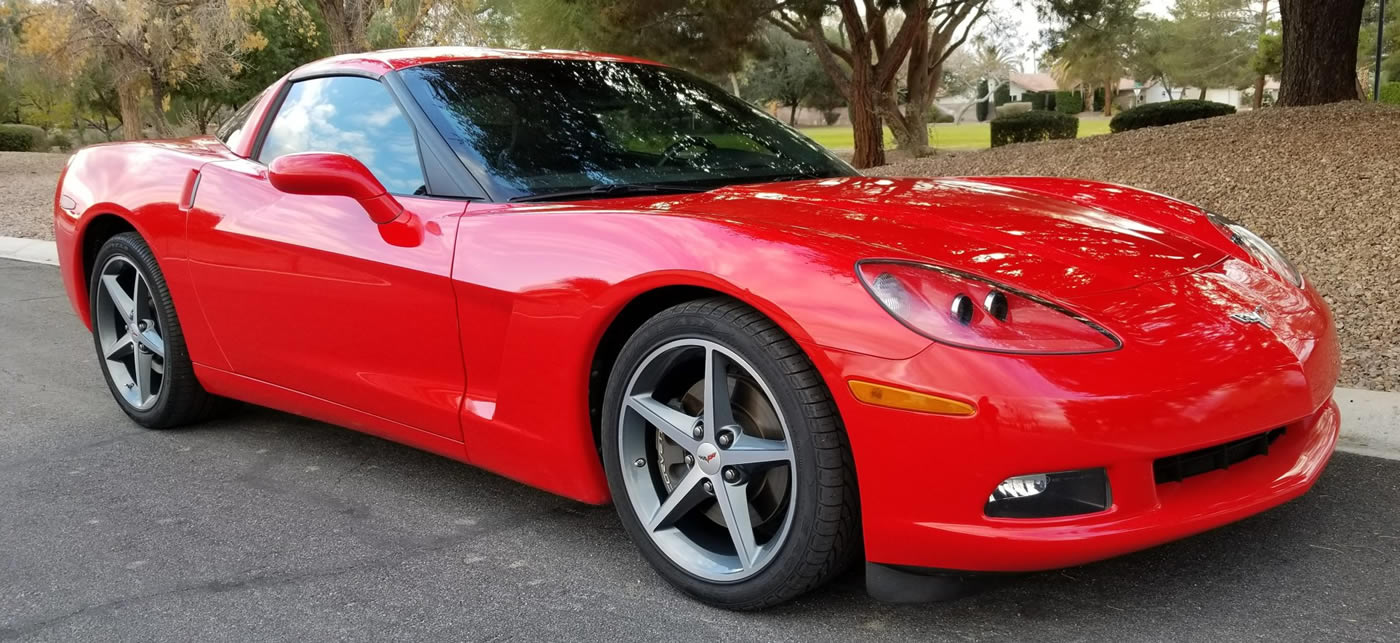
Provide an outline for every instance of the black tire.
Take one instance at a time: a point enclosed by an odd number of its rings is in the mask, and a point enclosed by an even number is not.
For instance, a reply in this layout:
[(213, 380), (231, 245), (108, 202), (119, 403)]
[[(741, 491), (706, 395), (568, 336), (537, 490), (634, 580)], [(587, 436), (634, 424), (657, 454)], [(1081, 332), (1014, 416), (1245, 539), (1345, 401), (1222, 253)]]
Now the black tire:
[[(153, 429), (173, 428), (204, 420), (221, 408), (223, 400), (206, 392), (195, 376), (174, 305), (165, 280), (153, 253), (140, 235), (134, 232), (125, 232), (114, 236), (105, 242), (95, 258), (89, 285), (89, 301), (93, 324), (93, 340), (103, 378), (117, 403), (128, 416), (139, 425)], [(156, 315), (164, 342), (164, 374), (154, 403), (145, 409), (138, 408), (123, 397), (105, 359), (98, 326), (99, 291), (103, 288), (100, 277), (102, 269), (118, 256), (136, 267), (149, 291), (149, 304)]]
[[(846, 569), (860, 551), (857, 485), (847, 437), (828, 389), (809, 359), (787, 334), (757, 310), (732, 299), (717, 297), (680, 304), (663, 311), (643, 324), (624, 346), (609, 378), (603, 412), (602, 453), (610, 488), (624, 528), (647, 561), (673, 586), (708, 605), (735, 610), (762, 609), (785, 602), (824, 584)], [(724, 583), (703, 579), (678, 566), (651, 540), (627, 497), (628, 490), (622, 478), (619, 421), (626, 389), (634, 371), (651, 352), (676, 339), (699, 339), (715, 342), (743, 357), (768, 384), (783, 417), (788, 418), (788, 435), (794, 454), (796, 479), (790, 532), (770, 563), (753, 576), (736, 582)]]

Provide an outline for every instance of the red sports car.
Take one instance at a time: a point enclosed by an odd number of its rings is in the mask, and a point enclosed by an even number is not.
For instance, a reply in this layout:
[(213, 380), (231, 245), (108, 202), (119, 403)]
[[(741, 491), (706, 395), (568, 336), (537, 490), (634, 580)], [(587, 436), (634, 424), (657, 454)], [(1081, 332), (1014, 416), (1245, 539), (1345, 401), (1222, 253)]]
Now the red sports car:
[(64, 283), (79, 317), (90, 327), (101, 370), (119, 406), (139, 425), (166, 429), (203, 419), (229, 397), (324, 420), (450, 457), (588, 504), (613, 503), (637, 548), (668, 582), (703, 601), (737, 610), (774, 605), (823, 584), (854, 560), (864, 559), (870, 593), (886, 600), (924, 600), (954, 593), (971, 574), (1068, 567), (1156, 545), (1241, 519), (1305, 493), (1326, 466), (1340, 427), (1332, 393), (1339, 367), (1336, 332), (1322, 297), (1277, 250), (1242, 226), (1182, 201), (1122, 186), (1055, 178), (868, 178), (754, 107), (684, 72), (640, 60), (583, 53), (424, 49), (339, 56), (299, 68), (233, 114), (214, 137), (91, 146), (72, 157), (56, 192), (55, 225)]

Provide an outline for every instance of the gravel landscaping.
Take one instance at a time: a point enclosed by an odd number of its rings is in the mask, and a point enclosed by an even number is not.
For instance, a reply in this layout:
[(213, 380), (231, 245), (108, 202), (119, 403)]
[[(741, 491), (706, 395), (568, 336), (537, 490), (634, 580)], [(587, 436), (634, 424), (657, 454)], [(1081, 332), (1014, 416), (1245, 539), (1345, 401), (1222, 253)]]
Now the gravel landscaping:
[(1332, 304), (1343, 344), (1342, 386), (1400, 391), (1400, 207), (1400, 108), (1347, 102), (1329, 106), (1264, 110), (1169, 126), (1073, 140), (1014, 145), (980, 152), (943, 153), (928, 158), (908, 160), (872, 170), (870, 174), (903, 176), (990, 175), (1034, 175), (1076, 177), (1132, 185), (1190, 201), (1244, 223), (1276, 245), (1298, 265)]
[(0, 152), (0, 236), (4, 236), (52, 240), (53, 236), (53, 204), (58, 175), (62, 170), (68, 154), (9, 152)]

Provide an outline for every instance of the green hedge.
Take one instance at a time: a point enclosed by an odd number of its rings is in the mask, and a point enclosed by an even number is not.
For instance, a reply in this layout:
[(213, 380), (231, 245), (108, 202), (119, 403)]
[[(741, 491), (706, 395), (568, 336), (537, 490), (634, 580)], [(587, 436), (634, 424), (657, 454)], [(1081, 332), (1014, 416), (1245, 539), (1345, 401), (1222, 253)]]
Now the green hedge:
[(1110, 122), (1111, 132), (1119, 132), (1147, 127), (1162, 126), (1237, 113), (1233, 106), (1214, 102), (1199, 100), (1178, 100), (1174, 101), (1147, 104), (1121, 112), (1114, 116)]
[(48, 151), (48, 139), (44, 129), (35, 126), (15, 124), (0, 125), (0, 151)]
[(1048, 104), (1053, 101), (1053, 92), (1028, 91), (1023, 95), (1022, 99), (1030, 102), (1034, 111), (1042, 111), (1053, 107), (1047, 107)]
[(1400, 82), (1390, 82), (1381, 84), (1379, 96), (1379, 102), (1396, 105), (1400, 105)]
[(1010, 91), (1010, 87), (1009, 83), (1001, 83), (994, 92), (994, 106), (1000, 106), (1012, 102), (1012, 97)]
[(1077, 137), (1079, 122), (1077, 117), (1050, 111), (1032, 111), (995, 119), (991, 124), (991, 146), (996, 147), (1013, 143), (1028, 142), (1055, 139), (1072, 139)]
[(1082, 97), (1078, 92), (1066, 91), (1056, 91), (1054, 99), (1055, 111), (1063, 114), (1072, 115), (1076, 115), (1082, 111), (1083, 105)]

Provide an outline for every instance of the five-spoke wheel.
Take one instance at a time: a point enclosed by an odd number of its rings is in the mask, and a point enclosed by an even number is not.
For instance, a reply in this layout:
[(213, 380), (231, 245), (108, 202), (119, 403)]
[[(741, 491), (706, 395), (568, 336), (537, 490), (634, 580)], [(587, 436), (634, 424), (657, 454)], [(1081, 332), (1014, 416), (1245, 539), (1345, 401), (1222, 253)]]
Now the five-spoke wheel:
[(103, 374), (114, 397), (125, 412), (138, 423), (149, 428), (168, 428), (200, 420), (215, 410), (219, 398), (209, 395), (195, 377), (169, 291), (154, 254), (138, 234), (127, 232), (112, 236), (102, 245), (92, 264), (94, 268), (89, 276), (89, 301), (93, 340)]
[(679, 588), (707, 602), (736, 609), (760, 608), (781, 602), (821, 584), (845, 566), (854, 552), (856, 520), (855, 488), (844, 434), (829, 396), (814, 368), (792, 341), (767, 318), (739, 302), (718, 298), (689, 302), (661, 312), (640, 327), (623, 348), (610, 379), (604, 413), (603, 456), (614, 498), (629, 534), (660, 573)]

